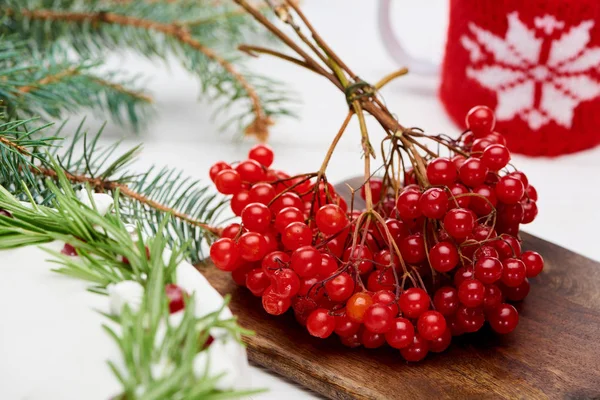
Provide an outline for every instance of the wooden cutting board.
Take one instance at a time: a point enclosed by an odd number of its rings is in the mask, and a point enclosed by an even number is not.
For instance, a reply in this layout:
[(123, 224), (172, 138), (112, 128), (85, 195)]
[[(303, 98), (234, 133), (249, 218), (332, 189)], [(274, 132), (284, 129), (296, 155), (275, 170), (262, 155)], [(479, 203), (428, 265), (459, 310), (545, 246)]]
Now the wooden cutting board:
[[(549, 242), (527, 234), (522, 234), (524, 249), (534, 249), (543, 255), (546, 262), (544, 272), (532, 281), (531, 292), (525, 301), (517, 306), (520, 313), (520, 323), (515, 332), (504, 336), (494, 334), (486, 327), (477, 333), (454, 339), (449, 349), (442, 354), (430, 354), (422, 363), (410, 364), (403, 361), (397, 350), (387, 347), (374, 350), (345, 348), (336, 338), (322, 340), (311, 337), (289, 314), (282, 317), (272, 317), (262, 310), (260, 300), (247, 291), (236, 286), (229, 275), (209, 265), (198, 267), (220, 293), (232, 295), (231, 308), (242, 326), (255, 331), (257, 335), (246, 338), (249, 359), (331, 399), (439, 399), (444, 398), (477, 399), (485, 398), (568, 399), (600, 398), (600, 264)], [(343, 185), (338, 185), (338, 192), (346, 192)], [(356, 181), (347, 181), (357, 188)]]

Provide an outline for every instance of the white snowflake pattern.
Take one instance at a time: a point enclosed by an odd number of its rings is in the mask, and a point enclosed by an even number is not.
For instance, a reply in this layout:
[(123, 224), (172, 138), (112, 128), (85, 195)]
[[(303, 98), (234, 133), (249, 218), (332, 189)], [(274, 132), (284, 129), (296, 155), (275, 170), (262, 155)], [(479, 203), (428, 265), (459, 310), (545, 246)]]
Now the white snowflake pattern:
[(498, 120), (510, 120), (518, 116), (528, 123), (531, 130), (537, 130), (551, 121), (567, 128), (571, 128), (575, 108), (582, 102), (597, 98), (600, 94), (600, 84), (590, 72), (600, 66), (600, 47), (588, 47), (593, 21), (584, 21), (566, 30), (564, 21), (560, 21), (548, 14), (534, 19), (535, 28), (529, 28), (520, 20), (517, 12), (508, 14), (508, 28), (505, 39), (470, 22), (469, 27), (472, 37), (464, 34), (460, 43), (468, 51), (471, 63), (466, 69), (467, 76), (485, 87), (497, 93), (498, 103), (495, 112)]

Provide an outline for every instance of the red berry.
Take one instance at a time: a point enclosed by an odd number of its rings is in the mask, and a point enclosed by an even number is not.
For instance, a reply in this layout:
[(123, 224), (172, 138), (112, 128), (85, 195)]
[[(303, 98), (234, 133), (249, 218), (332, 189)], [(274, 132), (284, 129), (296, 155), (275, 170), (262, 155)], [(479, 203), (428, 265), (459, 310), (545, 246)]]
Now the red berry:
[(485, 216), (490, 214), (494, 209), (497, 203), (496, 193), (494, 189), (487, 185), (481, 185), (474, 188), (472, 192), (477, 195), (470, 198), (470, 203), (469, 208), (478, 216)]
[(214, 183), (215, 181), (216, 175), (223, 170), (229, 169), (233, 168), (227, 163), (223, 161), (216, 162), (218, 163), (213, 164), (209, 170), (209, 174), (210, 178)]
[(364, 347), (368, 349), (372, 349), (380, 347), (384, 345), (386, 340), (384, 334), (376, 333), (363, 328), (359, 333), (360, 339)]
[(462, 328), (464, 332), (472, 333), (478, 331), (484, 325), (485, 321), (485, 316), (483, 310), (484, 309), (480, 307), (474, 308), (469, 308), (461, 304), (458, 309), (455, 317), (458, 323)]
[(210, 257), (216, 267), (224, 271), (232, 271), (238, 266), (238, 262), (240, 255), (240, 250), (238, 245), (232, 239), (226, 238), (221, 238), (213, 243), (210, 248)]
[(458, 293), (456, 289), (452, 287), (446, 286), (437, 290), (434, 296), (433, 302), (436, 310), (445, 316), (449, 316), (454, 315), (459, 305)]
[(418, 318), (421, 314), (429, 309), (430, 301), (429, 295), (422, 289), (418, 288), (409, 288), (402, 293), (399, 300), (399, 306), (401, 310), (405, 317), (410, 318)]
[(249, 203), (243, 210), (241, 215), (243, 226), (248, 230), (252, 232), (256, 232), (261, 233), (265, 231), (269, 228), (271, 220), (271, 212), (267, 206), (263, 204), (259, 203)]
[(501, 234), (497, 239), (492, 242), (492, 244), (497, 251), (499, 255), (499, 259), (503, 260), (510, 257), (520, 257), (521, 253), (521, 246), (519, 241), (513, 236), (505, 234)]
[(486, 311), (494, 308), (503, 302), (503, 295), (502, 291), (499, 287), (494, 284), (490, 285), (486, 285), (485, 290), (484, 301), (483, 306)]
[(255, 262), (253, 263), (240, 260), (239, 264), (234, 271), (231, 272), (231, 276), (233, 280), (237, 285), (246, 287), (246, 279), (248, 272), (258, 266), (258, 263)]
[(475, 137), (479, 138), (489, 134), (494, 131), (495, 123), (495, 119), (494, 112), (487, 106), (480, 105), (474, 107), (468, 112), (466, 116), (465, 123), (468, 129), (472, 131)]
[(330, 299), (335, 302), (342, 302), (348, 299), (353, 293), (355, 285), (354, 281), (350, 275), (344, 272), (326, 282), (325, 288)]
[(301, 198), (295, 193), (290, 192), (286, 192), (279, 197), (269, 206), (273, 213), (273, 214), (277, 215), (281, 210), (287, 207), (294, 207), (300, 210), (304, 209), (304, 204)]
[(461, 283), (458, 289), (458, 296), (461, 303), (470, 308), (478, 307), (483, 304), (485, 292), (485, 288), (481, 281), (474, 279), (468, 279)]
[(462, 165), (463, 165), (466, 160), (466, 157), (462, 155), (456, 155), (452, 157), (451, 160), (457, 170), (457, 177), (458, 175), (458, 171)]
[(182, 288), (174, 284), (167, 284), (165, 287), (166, 296), (169, 302), (169, 312), (172, 314), (185, 308), (185, 293)]
[(488, 257), (481, 257), (476, 260), (474, 268), (475, 276), (479, 281), (485, 284), (491, 284), (497, 281), (502, 277), (503, 266), (498, 258)]
[(315, 248), (311, 246), (304, 246), (297, 249), (292, 253), (291, 258), (290, 266), (300, 277), (312, 277), (317, 275), (321, 266), (321, 253)]
[(523, 209), (523, 215), (521, 223), (524, 224), (528, 224), (534, 221), (537, 216), (538, 212), (538, 208), (535, 200), (525, 200), (521, 202)]
[(421, 214), (419, 204), (419, 200), (421, 196), (420, 192), (416, 190), (405, 190), (399, 195), (396, 205), (397, 210), (399, 215), (401, 219), (405, 221), (409, 221), (418, 218)]
[(76, 249), (71, 245), (67, 243), (66, 242), (61, 250), (61, 254), (62, 254), (73, 257), (78, 255)]
[(233, 223), (225, 227), (221, 233), (221, 237), (233, 239), (237, 236), (242, 226), (238, 223)]
[(511, 301), (521, 301), (526, 298), (530, 290), (530, 285), (527, 277), (519, 286), (513, 287), (504, 286), (502, 289), (503, 294), (505, 294), (507, 299)]
[(265, 179), (266, 175), (261, 164), (256, 161), (252, 160), (246, 160), (239, 163), (235, 168), (235, 169), (239, 174), (241, 178), (244, 182), (256, 183)]
[(361, 244), (357, 244), (353, 252), (352, 247), (348, 247), (344, 252), (343, 261), (349, 261), (352, 265), (356, 267), (360, 275), (367, 273), (373, 269), (373, 255), (367, 246)]
[(284, 313), (289, 309), (291, 305), (291, 301), (289, 297), (283, 297), (275, 292), (270, 285), (263, 293), (262, 299), (262, 303), (263, 307), (268, 314), (275, 315), (280, 315)]
[(518, 323), (519, 319), (517, 310), (511, 305), (507, 304), (502, 304), (489, 311), (487, 315), (490, 325), (495, 332), (502, 334), (507, 334), (513, 331), (516, 327)]
[(450, 194), (448, 202), (448, 209), (459, 208), (466, 208), (469, 206), (472, 196), (463, 196), (470, 191), (463, 185), (459, 183), (456, 183), (449, 186)]
[(525, 265), (526, 269), (526, 276), (529, 278), (537, 276), (543, 269), (544, 265), (544, 261), (541, 255), (534, 251), (526, 251), (522, 253), (520, 258)]
[(363, 323), (366, 329), (372, 332), (377, 333), (384, 333), (388, 331), (392, 328), (394, 315), (393, 316), (392, 312), (389, 307), (379, 304), (373, 304), (366, 310), (363, 319)]
[(427, 177), (431, 185), (449, 186), (455, 182), (457, 178), (457, 168), (453, 162), (446, 158), (439, 157), (433, 160), (427, 165)]
[(391, 310), (393, 315), (395, 316), (398, 314), (399, 310), (396, 300), (395, 294), (389, 290), (384, 289), (376, 291), (372, 296), (373, 304), (380, 304), (386, 306)]
[(346, 313), (349, 319), (353, 321), (358, 323), (362, 323), (364, 318), (365, 313), (369, 307), (373, 304), (373, 300), (371, 296), (367, 293), (363, 292), (358, 292), (351, 296), (348, 300), (346, 304)]
[(297, 274), (289, 268), (285, 268), (276, 271), (270, 275), (271, 285), (273, 292), (285, 298), (290, 298), (294, 296), (299, 292), (300, 288), (300, 280)]
[(240, 238), (238, 243), (239, 247), (239, 253), (242, 259), (249, 261), (259, 261), (264, 257), (268, 250), (267, 243), (263, 235), (255, 232), (245, 232)]
[(429, 340), (434, 340), (442, 336), (446, 328), (446, 322), (444, 316), (440, 313), (436, 311), (427, 311), (419, 316), (417, 324), (417, 329), (419, 333), (424, 339)]
[(335, 333), (341, 337), (346, 337), (354, 335), (360, 330), (361, 324), (352, 320), (348, 315), (344, 314), (343, 315), (335, 317)]
[(472, 212), (468, 210), (460, 208), (449, 210), (444, 218), (444, 227), (450, 236), (456, 239), (464, 239), (470, 234), (475, 226), (475, 219)]
[(369, 274), (367, 282), (367, 289), (370, 291), (391, 290), (395, 290), (396, 279), (395, 279), (393, 270), (390, 268), (385, 268), (385, 269), (373, 271), (373, 272)]
[(279, 211), (276, 216), (274, 224), (275, 228), (278, 232), (282, 233), (287, 226), (293, 222), (304, 222), (304, 215), (298, 208), (292, 207), (286, 207)]
[(266, 168), (270, 167), (272, 163), (274, 158), (274, 154), (272, 149), (268, 145), (262, 144), (257, 144), (251, 148), (248, 154), (248, 158), (252, 160), (256, 161)]
[(444, 352), (449, 346), (451, 342), (452, 338), (452, 334), (451, 329), (447, 327), (445, 331), (443, 332), (441, 336), (429, 342), (429, 351), (436, 353)]
[(499, 255), (496, 249), (490, 245), (484, 245), (475, 250), (475, 251), (473, 255), (473, 260), (476, 261), (483, 257), (490, 257), (498, 259)]
[(335, 328), (335, 317), (329, 314), (329, 311), (323, 308), (318, 308), (312, 312), (309, 316), (307, 320), (307, 329), (309, 333), (313, 336), (321, 338), (326, 338), (330, 336), (333, 332)]
[(267, 206), (276, 195), (276, 192), (273, 186), (269, 183), (261, 182), (262, 183), (257, 183), (252, 186), (249, 192), (250, 199), (252, 203), (261, 203)]
[(338, 271), (339, 266), (337, 262), (334, 257), (326, 253), (322, 253), (321, 264), (318, 274), (318, 278), (319, 277), (323, 279), (328, 277), (332, 275)]
[(421, 194), (419, 201), (419, 210), (425, 217), (435, 219), (441, 219), (446, 213), (448, 206), (448, 197), (445, 191), (439, 188), (430, 188)]
[(408, 346), (399, 350), (404, 359), (409, 362), (417, 362), (423, 360), (426, 356), (429, 350), (429, 345), (428, 341), (423, 338), (418, 334), (415, 334), (412, 343)]
[(474, 277), (474, 272), (472, 266), (466, 267), (467, 266), (462, 266), (457, 269), (454, 275), (453, 281), (456, 287), (459, 287), (462, 282), (469, 279), (473, 279)]
[(221, 193), (226, 195), (230, 195), (235, 194), (242, 189), (242, 180), (238, 172), (232, 169), (226, 169), (221, 171), (216, 175), (215, 180), (215, 185), (217, 190)]
[(328, 204), (321, 207), (317, 212), (315, 216), (315, 219), (317, 227), (321, 232), (327, 235), (332, 235), (339, 232), (342, 229), (349, 223), (346, 215), (343, 210), (339, 206), (332, 204)]
[(315, 301), (312, 298), (297, 296), (292, 299), (292, 306), (296, 319), (301, 325), (305, 326), (310, 313), (318, 307)]
[(516, 258), (507, 258), (502, 262), (503, 266), (502, 281), (506, 286), (511, 287), (517, 287), (523, 282), (526, 277), (526, 267), (524, 263), (520, 260)]
[(538, 198), (538, 194), (537, 191), (534, 186), (530, 185), (526, 187), (526, 192), (525, 194), (528, 199), (529, 197), (529, 199), (537, 202)]
[(448, 242), (440, 242), (431, 248), (429, 252), (429, 258), (432, 268), (439, 272), (447, 272), (453, 269), (458, 264), (459, 260), (459, 256), (456, 247), (452, 244)]
[(508, 176), (503, 176), (499, 181), (496, 186), (495, 190), (496, 194), (498, 200), (506, 204), (514, 204), (518, 203), (523, 196), (525, 192), (523, 184), (520, 180), (514, 177)]
[(507, 175), (518, 179), (520, 179), (525, 189), (527, 189), (529, 186), (529, 182), (527, 177), (523, 172), (519, 171), (514, 171)]
[(384, 249), (376, 253), (373, 260), (376, 268), (379, 269), (393, 268), (397, 268), (401, 265), (399, 259), (396, 254), (392, 255), (388, 249)]
[(274, 251), (267, 254), (263, 259), (261, 263), (262, 268), (268, 276), (272, 275), (275, 271), (279, 269), (288, 267), (288, 263), (290, 262), (290, 257), (285, 253), (281, 251)]
[(418, 264), (422, 262), (426, 259), (426, 255), (424, 242), (423, 238), (421, 234), (413, 234), (403, 239), (400, 244), (399, 248), (402, 256), (405, 262), (412, 264)]
[(270, 280), (267, 274), (260, 268), (254, 268), (247, 273), (246, 278), (246, 287), (256, 296), (261, 296), (270, 284)]
[(406, 347), (413, 343), (413, 339), (415, 334), (414, 327), (410, 321), (402, 317), (398, 317), (393, 320), (391, 328), (385, 334), (385, 338), (388, 344), (392, 347), (397, 349), (401, 349)]
[(359, 334), (355, 332), (355, 334), (348, 336), (340, 336), (340, 340), (343, 345), (350, 348), (355, 348), (360, 347), (361, 343), (361, 338)]
[(362, 198), (365, 199), (366, 197), (366, 187), (367, 183), (370, 186), (371, 190), (372, 199), (374, 203), (378, 203), (381, 198), (383, 187), (383, 180), (376, 178), (371, 178), (366, 184), (361, 187), (361, 191), (360, 193)]
[(462, 183), (469, 187), (474, 187), (484, 184), (488, 170), (481, 160), (477, 158), (468, 158), (465, 162), (461, 167), (459, 171), (459, 175)]
[(310, 228), (305, 224), (301, 222), (293, 222), (286, 227), (282, 233), (281, 240), (286, 249), (290, 250), (294, 250), (300, 247), (310, 245), (312, 241), (312, 232)]
[(240, 216), (244, 208), (251, 203), (249, 193), (247, 190), (241, 190), (233, 195), (230, 201), (230, 205), (232, 210), (236, 216)]
[(503, 168), (507, 165), (510, 160), (510, 153), (506, 147), (506, 146), (499, 144), (493, 144), (485, 148), (481, 159), (488, 169), (493, 171), (497, 171)]

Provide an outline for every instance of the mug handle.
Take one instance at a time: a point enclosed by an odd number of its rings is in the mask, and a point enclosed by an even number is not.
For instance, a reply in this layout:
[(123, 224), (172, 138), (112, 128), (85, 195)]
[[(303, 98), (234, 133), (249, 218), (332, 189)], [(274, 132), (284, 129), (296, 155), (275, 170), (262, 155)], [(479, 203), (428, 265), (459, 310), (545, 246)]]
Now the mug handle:
[(379, 0), (378, 17), (379, 29), (383, 42), (384, 46), (393, 59), (401, 66), (407, 67), (411, 73), (424, 76), (436, 76), (439, 72), (439, 65), (427, 60), (416, 58), (407, 53), (400, 42), (396, 37), (392, 28), (391, 16), (390, 13), (392, 0)]

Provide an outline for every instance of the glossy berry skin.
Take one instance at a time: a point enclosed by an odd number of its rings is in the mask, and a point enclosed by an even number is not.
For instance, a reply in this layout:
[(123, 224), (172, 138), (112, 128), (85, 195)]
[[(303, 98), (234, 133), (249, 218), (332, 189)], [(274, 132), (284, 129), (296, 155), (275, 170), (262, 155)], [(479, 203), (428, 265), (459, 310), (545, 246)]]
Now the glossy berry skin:
[(419, 205), (419, 201), (421, 196), (420, 192), (416, 190), (404, 190), (399, 196), (396, 205), (397, 210), (400, 217), (404, 221), (410, 221), (417, 218), (421, 216), (421, 213)]
[(315, 216), (316, 225), (319, 230), (326, 235), (332, 235), (339, 232), (342, 229), (348, 224), (348, 219), (342, 208), (337, 205), (332, 204), (328, 204), (321, 207), (317, 212)]
[(373, 269), (373, 254), (366, 245), (358, 244), (352, 251), (352, 247), (348, 247), (344, 252), (343, 259), (345, 261), (350, 261), (357, 269), (359, 274), (363, 275), (369, 272)]
[(266, 254), (268, 249), (266, 240), (263, 235), (255, 232), (247, 232), (240, 236), (238, 243), (239, 249), (239, 253), (242, 259), (246, 261), (258, 261), (262, 259)]
[(248, 158), (255, 161), (259, 162), (263, 166), (268, 168), (272, 163), (274, 159), (274, 153), (270, 146), (263, 144), (257, 144), (251, 148), (248, 154)]
[(451, 330), (447, 327), (445, 331), (437, 338), (433, 340), (429, 341), (429, 352), (439, 353), (444, 351), (448, 348), (451, 343), (452, 337)]
[(285, 207), (277, 213), (275, 218), (274, 225), (276, 230), (281, 233), (284, 231), (287, 226), (293, 222), (299, 222), (304, 223), (304, 215), (298, 208), (294, 207)]
[(238, 223), (233, 223), (224, 228), (221, 234), (222, 237), (227, 238), (234, 239), (238, 234), (241, 229), (241, 225)]
[(384, 334), (375, 333), (363, 328), (359, 331), (360, 340), (363, 346), (368, 349), (372, 349), (380, 347), (384, 345), (386, 340)]
[[(372, 178), (368, 182), (371, 190), (371, 194), (373, 203), (378, 203), (381, 198), (383, 187), (383, 181), (378, 178)], [(360, 196), (364, 199), (366, 198), (366, 185), (361, 186)]]
[(486, 176), (488, 172), (488, 169), (479, 158), (468, 158), (465, 162), (461, 167), (459, 171), (459, 176), (462, 183), (469, 187), (475, 187), (481, 185), (485, 182)]
[(469, 308), (461, 304), (458, 309), (455, 317), (458, 323), (462, 328), (464, 332), (471, 333), (478, 331), (484, 325), (485, 321), (485, 316), (483, 310), (484, 309), (480, 307), (474, 308)]
[(465, 119), (465, 123), (468, 129), (471, 130), (476, 138), (480, 138), (493, 132), (495, 125), (495, 117), (493, 111), (487, 106), (480, 105), (472, 108), (467, 114)]
[(406, 318), (418, 318), (423, 313), (429, 309), (430, 303), (429, 295), (421, 288), (409, 288), (402, 293), (399, 299), (399, 308)]
[(449, 186), (455, 182), (457, 178), (458, 174), (457, 169), (454, 163), (448, 159), (440, 157), (433, 160), (427, 165), (427, 177), (431, 185), (436, 186)]
[(502, 334), (507, 334), (511, 332), (515, 329), (518, 324), (519, 319), (517, 311), (514, 306), (507, 304), (502, 304), (491, 310), (488, 312), (487, 317), (491, 327), (496, 332)]
[(463, 196), (468, 193), (469, 193), (469, 189), (463, 185), (459, 183), (455, 183), (449, 186), (450, 194), (448, 202), (448, 209), (459, 208), (466, 208), (469, 206), (472, 196)]
[(361, 339), (358, 333), (348, 336), (340, 336), (340, 342), (345, 346), (351, 348), (356, 348), (361, 346)]
[(486, 147), (481, 158), (483, 162), (489, 170), (494, 171), (498, 171), (506, 166), (510, 160), (511, 156), (506, 146), (499, 144), (493, 144), (487, 147)]
[(499, 259), (492, 257), (479, 257), (474, 266), (475, 276), (478, 280), (485, 284), (490, 284), (494, 283), (499, 280), (502, 276), (503, 266)]
[(503, 263), (502, 283), (509, 287), (517, 287), (523, 282), (526, 277), (526, 267), (524, 263), (520, 259), (514, 258), (508, 258), (502, 261), (502, 265)]
[(337, 262), (334, 257), (326, 253), (322, 253), (321, 264), (319, 271), (317, 276), (322, 279), (326, 278), (334, 274), (338, 270), (339, 266)]
[(526, 251), (521, 254), (520, 260), (521, 259), (525, 265), (526, 269), (526, 274), (527, 278), (531, 278), (537, 276), (542, 271), (544, 266), (544, 262), (542, 256), (538, 253), (534, 251)]
[(529, 199), (537, 202), (538, 200), (538, 195), (537, 191), (534, 186), (530, 185), (526, 187), (526, 192), (524, 198), (524, 199), (528, 198)]
[(335, 317), (329, 314), (329, 310), (322, 308), (318, 308), (311, 313), (308, 317), (306, 326), (309, 333), (313, 336), (321, 338), (326, 338), (330, 336), (333, 332), (335, 328)]
[(458, 264), (459, 260), (459, 256), (458, 252), (456, 248), (452, 243), (448, 242), (440, 242), (431, 248), (429, 252), (429, 260), (432, 268), (439, 272), (447, 272), (455, 268)]
[(229, 169), (233, 168), (227, 163), (223, 161), (216, 162), (218, 163), (213, 164), (209, 170), (209, 174), (210, 178), (214, 183), (215, 181), (216, 175), (223, 170)]
[(455, 287), (459, 287), (462, 282), (469, 279), (474, 279), (474, 271), (472, 266), (463, 266), (458, 268), (455, 272), (453, 280)]
[(401, 349), (406, 347), (413, 343), (413, 340), (415, 333), (413, 324), (408, 320), (402, 317), (398, 317), (393, 320), (391, 328), (385, 333), (385, 338), (388, 344), (392, 347), (397, 349)]
[(235, 169), (239, 174), (243, 182), (255, 183), (264, 180), (266, 176), (262, 166), (257, 161), (251, 160), (246, 160), (239, 163), (235, 168)]
[(267, 206), (276, 195), (276, 192), (274, 188), (271, 184), (263, 182), (254, 184), (250, 189), (249, 192), (250, 201), (253, 203), (261, 203)]
[(499, 259), (503, 260), (510, 257), (520, 257), (521, 253), (521, 246), (519, 241), (515, 237), (505, 234), (501, 234), (503, 235), (498, 236), (498, 239), (492, 242), (493, 247), (496, 249), (499, 255)]
[(470, 201), (469, 208), (478, 216), (484, 216), (488, 215), (493, 211), (497, 204), (497, 199), (495, 189), (487, 185), (480, 185), (474, 188), (473, 188), (472, 192), (478, 195), (470, 197)]
[(267, 206), (263, 204), (259, 203), (250, 203), (242, 210), (241, 217), (244, 228), (251, 232), (263, 233), (269, 228), (271, 220), (271, 212)]
[(482, 282), (476, 279), (468, 279), (461, 283), (458, 289), (458, 297), (461, 303), (467, 307), (471, 308), (479, 306), (483, 304), (485, 292), (485, 288)]
[(503, 176), (499, 181), (496, 186), (495, 190), (496, 194), (498, 200), (506, 204), (514, 204), (518, 203), (525, 193), (525, 189), (522, 182), (518, 179), (514, 177), (508, 176)]
[(429, 340), (434, 340), (442, 336), (442, 335), (446, 329), (446, 323), (445, 319), (443, 315), (437, 311), (430, 310), (425, 312), (419, 316), (417, 324), (417, 329), (419, 333), (424, 339)]
[(508, 300), (513, 301), (521, 301), (525, 299), (529, 293), (530, 289), (530, 285), (527, 277), (519, 286), (513, 287), (504, 286), (502, 289), (504, 294)]
[(166, 296), (169, 302), (169, 312), (172, 314), (181, 310), (185, 308), (185, 293), (182, 288), (174, 284), (167, 284), (165, 287)]
[(374, 304), (366, 310), (364, 315), (363, 322), (365, 328), (372, 332), (377, 333), (384, 333), (388, 331), (392, 328), (394, 316), (391, 311), (389, 307), (379, 304)]
[(447, 231), (449, 235), (456, 239), (464, 239), (470, 234), (475, 226), (475, 219), (472, 212), (468, 210), (460, 208), (449, 210), (443, 220), (445, 230)]
[(227, 195), (232, 195), (238, 193), (242, 188), (242, 180), (240, 174), (236, 171), (232, 169), (226, 169), (219, 172), (215, 177), (214, 182), (217, 190), (221, 193)]
[(283, 297), (274, 291), (270, 285), (263, 293), (262, 299), (262, 303), (263, 307), (268, 314), (275, 315), (280, 315), (284, 313), (289, 309), (291, 305), (291, 301), (289, 297)]
[(66, 242), (61, 250), (61, 254), (62, 254), (73, 257), (78, 255), (76, 249), (71, 245), (67, 243)]
[(325, 288), (330, 299), (335, 302), (342, 302), (348, 299), (353, 293), (355, 285), (354, 281), (350, 275), (344, 272), (338, 275), (325, 283)]
[(429, 350), (429, 345), (427, 341), (422, 337), (418, 334), (415, 334), (412, 343), (408, 346), (400, 349), (400, 353), (405, 360), (409, 362), (417, 362), (422, 360), (426, 357)]
[(341, 337), (346, 337), (354, 335), (360, 330), (361, 324), (350, 319), (346, 314), (335, 317), (335, 327), (334, 332)]
[(312, 241), (312, 232), (310, 228), (305, 224), (301, 222), (293, 222), (286, 227), (282, 233), (281, 240), (285, 248), (289, 250), (295, 250), (300, 247), (310, 245)]
[(289, 255), (281, 251), (274, 251), (269, 253), (262, 259), (261, 263), (261, 267), (265, 272), (268, 276), (272, 275), (275, 271), (288, 266), (290, 261)]
[(269, 207), (273, 213), (273, 214), (277, 215), (281, 210), (287, 207), (294, 207), (300, 210), (304, 210), (304, 204), (301, 198), (295, 193), (290, 192), (286, 192), (280, 196), (275, 200), (272, 203)]
[(536, 201), (532, 200), (526, 200), (521, 203), (523, 207), (523, 217), (521, 223), (524, 224), (528, 224), (534, 221), (537, 216), (538, 212)]
[(375, 270), (368, 275), (367, 284), (367, 289), (374, 292), (382, 290), (394, 290), (396, 281), (392, 269), (388, 268), (379, 270)]
[(504, 297), (502, 292), (500, 288), (494, 284), (486, 285), (483, 306), (485, 311), (489, 311), (499, 305), (504, 301)]
[(359, 292), (352, 295), (348, 300), (346, 304), (346, 314), (350, 320), (359, 323), (363, 322), (365, 313), (370, 306), (373, 305), (373, 300), (371, 296), (367, 293), (363, 292)]
[(227, 238), (221, 238), (213, 243), (210, 248), (210, 257), (216, 267), (224, 271), (232, 271), (238, 267), (238, 262), (240, 255), (240, 250), (238, 244), (231, 239)]
[(446, 286), (437, 290), (434, 296), (433, 301), (435, 309), (439, 312), (444, 316), (449, 316), (454, 315), (459, 306), (459, 302), (458, 293), (456, 289), (450, 286)]
[(514, 171), (507, 175), (518, 179), (523, 183), (524, 188), (527, 189), (529, 186), (529, 182), (527, 177), (523, 172), (519, 171)]
[(426, 254), (424, 241), (422, 235), (418, 234), (414, 234), (409, 236), (402, 240), (399, 247), (401, 254), (406, 262), (410, 264), (417, 264), (423, 262), (426, 258)]
[(321, 266), (321, 254), (317, 249), (312, 246), (302, 246), (294, 251), (291, 256), (290, 266), (299, 276), (304, 278), (313, 277), (317, 275)]
[(275, 271), (270, 277), (272, 290), (277, 294), (285, 298), (290, 298), (294, 296), (299, 292), (300, 288), (300, 280), (297, 274), (290, 269), (286, 268)]
[(250, 196), (248, 191), (243, 189), (238, 192), (232, 196), (230, 203), (230, 207), (236, 216), (241, 216), (242, 211), (247, 205), (251, 203)]
[(446, 213), (448, 205), (448, 197), (445, 191), (440, 188), (430, 188), (421, 194), (419, 201), (419, 207), (421, 214), (428, 218), (437, 219), (441, 219)]
[(271, 282), (267, 274), (260, 268), (256, 268), (249, 271), (246, 275), (246, 287), (251, 291), (253, 295), (258, 296), (262, 296), (267, 287), (271, 284)]

